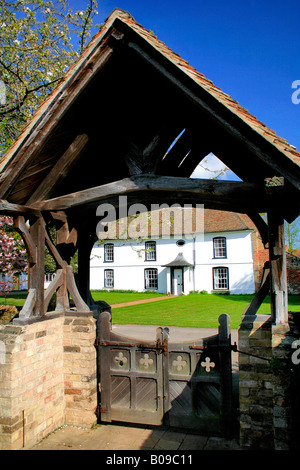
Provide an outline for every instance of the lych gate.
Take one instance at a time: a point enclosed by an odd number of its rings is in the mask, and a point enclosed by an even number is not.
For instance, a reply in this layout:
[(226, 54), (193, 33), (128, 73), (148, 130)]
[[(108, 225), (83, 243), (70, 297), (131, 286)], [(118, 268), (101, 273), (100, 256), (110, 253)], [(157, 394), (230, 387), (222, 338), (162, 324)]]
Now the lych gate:
[[(147, 206), (153, 203), (203, 204), (208, 208), (246, 213), (257, 226), (265, 246), (269, 247), (270, 259), (260, 288), (245, 315), (253, 319), (267, 292), (271, 292), (271, 320), (273, 325), (284, 325), (288, 323), (286, 268), (283, 224), (294, 220), (299, 215), (300, 153), (263, 124), (135, 21), (127, 12), (117, 9), (111, 15), (63, 80), (39, 109), (23, 132), (0, 163), (0, 213), (12, 215), (17, 229), (25, 241), (29, 262), (29, 289), (27, 301), (14, 325), (27, 325), (60, 315), (89, 318), (95, 307), (89, 288), (89, 260), (97, 223), (96, 209), (100, 203), (111, 203), (118, 211), (120, 196), (127, 196), (128, 205), (141, 202)], [(191, 179), (190, 175), (201, 160), (211, 151), (239, 176), (242, 182)], [(44, 293), (44, 248), (46, 244), (57, 265), (56, 276)], [(76, 282), (69, 262), (78, 249), (79, 270)], [(48, 312), (49, 301), (56, 292), (56, 312)], [(56, 242), (52, 240), (48, 228), (52, 225), (56, 227)], [(268, 224), (261, 218), (260, 213), (267, 213)], [(70, 308), (70, 296), (76, 308)]]

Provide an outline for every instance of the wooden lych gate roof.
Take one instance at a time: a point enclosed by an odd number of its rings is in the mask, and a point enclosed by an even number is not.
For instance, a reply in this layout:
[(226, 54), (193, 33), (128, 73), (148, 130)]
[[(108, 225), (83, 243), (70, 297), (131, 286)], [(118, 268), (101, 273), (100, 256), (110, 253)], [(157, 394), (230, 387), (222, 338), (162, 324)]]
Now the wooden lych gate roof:
[[(64, 210), (74, 215), (94, 213), (99, 201), (110, 201), (118, 205), (117, 198), (120, 194), (126, 194), (130, 202), (203, 202), (206, 208), (230, 210), (246, 213), (259, 213), (275, 207), (290, 222), (299, 214), (300, 154), (296, 149), (261, 122), (134, 20), (129, 13), (117, 8), (108, 18), (101, 29), (59, 85), (42, 105), (14, 144), (8, 151), (0, 163), (0, 186), (1, 212), (12, 210), (24, 212)], [(241, 178), (242, 182), (202, 180), (189, 178), (200, 161), (211, 151)], [(180, 134), (179, 139), (169, 148)]]

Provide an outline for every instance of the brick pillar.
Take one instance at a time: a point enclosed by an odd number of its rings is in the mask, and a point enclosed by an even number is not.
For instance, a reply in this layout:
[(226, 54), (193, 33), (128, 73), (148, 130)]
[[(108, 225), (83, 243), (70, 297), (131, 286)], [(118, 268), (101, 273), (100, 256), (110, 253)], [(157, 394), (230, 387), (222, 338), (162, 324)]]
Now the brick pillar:
[(54, 312), (39, 319), (29, 319), (28, 323), (0, 325), (0, 450), (17, 450), (31, 447), (62, 425), (67, 424), (89, 427), (97, 423), (95, 412), (97, 404), (96, 351), (94, 345), (96, 333), (95, 321), (92, 314), (82, 314), (75, 312), (65, 316)]
[(272, 359), (272, 337), (270, 316), (265, 315), (257, 315), (253, 316), (243, 316), (239, 331), (239, 350), (246, 353), (250, 353), (260, 358), (240, 353), (239, 356), (239, 382), (240, 404), (240, 442), (242, 447), (250, 449), (260, 449), (265, 450), (274, 448), (273, 415), (273, 374), (270, 366), (270, 362), (261, 358), (271, 359)]
[(23, 448), (29, 448), (59, 427), (64, 424), (63, 356), (62, 339), (62, 328), (63, 318), (54, 318), (20, 326), (12, 324), (0, 325), (0, 339), (2, 347), (0, 366), (0, 450), (17, 450)]
[[(300, 380), (300, 375), (299, 352), (295, 351), (295, 347), (299, 349), (299, 320), (300, 314), (295, 312), (290, 312), (289, 317), (289, 324), (277, 325), (273, 325), (272, 332), (273, 359), (272, 366), (274, 375), (273, 380), (274, 421), (274, 440), (275, 450), (299, 450), (300, 440), (300, 430), (299, 426), (300, 422), (299, 414), (300, 406), (299, 392)], [(294, 350), (297, 357), (293, 358)], [(298, 325), (294, 324), (296, 318)]]
[(90, 315), (80, 316), (80, 314), (65, 317), (64, 326), (64, 361), (65, 383), (65, 399), (66, 403), (65, 416), (65, 424), (89, 427), (97, 423), (95, 411), (97, 406), (97, 386), (96, 363), (96, 350), (94, 346), (96, 335), (95, 321), (91, 313)]

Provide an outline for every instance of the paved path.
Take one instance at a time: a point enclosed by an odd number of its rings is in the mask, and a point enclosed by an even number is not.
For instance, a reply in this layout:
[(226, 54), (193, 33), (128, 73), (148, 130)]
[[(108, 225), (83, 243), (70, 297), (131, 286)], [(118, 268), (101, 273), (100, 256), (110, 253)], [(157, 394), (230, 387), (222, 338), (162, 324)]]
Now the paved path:
[[(166, 428), (157, 428), (138, 425), (120, 425), (104, 424), (99, 425), (92, 429), (86, 429), (70, 426), (65, 426), (50, 435), (30, 450), (85, 450), (124, 451), (155, 450), (156, 455), (158, 451), (175, 450), (182, 451), (203, 450), (240, 450), (239, 444), (235, 439), (231, 440), (227, 440), (219, 437), (209, 437), (185, 431)], [(147, 454), (143, 454), (143, 459), (147, 457)]]
[[(167, 325), (141, 325), (127, 324), (123, 325), (119, 324), (112, 324), (112, 331), (117, 334), (131, 338), (135, 338), (141, 340), (151, 341), (155, 341), (156, 337), (156, 330), (158, 326), (163, 327)], [(193, 341), (199, 338), (203, 338), (217, 334), (218, 330), (215, 328), (200, 328), (182, 327), (168, 326), (169, 330), (169, 342), (178, 342)], [(232, 330), (232, 341), (237, 341), (237, 330)]]
[(155, 297), (152, 298), (126, 302), (109, 305), (112, 307), (110, 308), (118, 308), (123, 307), (140, 304), (152, 302), (165, 300), (176, 297), (177, 296), (171, 295), (167, 296)]

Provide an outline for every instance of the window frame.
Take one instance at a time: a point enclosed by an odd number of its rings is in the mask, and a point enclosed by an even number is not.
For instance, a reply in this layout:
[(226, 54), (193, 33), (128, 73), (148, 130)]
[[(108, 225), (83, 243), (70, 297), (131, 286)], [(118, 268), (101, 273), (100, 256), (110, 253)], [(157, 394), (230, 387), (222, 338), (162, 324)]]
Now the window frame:
[[(157, 259), (157, 246), (156, 241), (146, 241), (145, 244), (145, 261), (156, 261)], [(147, 248), (147, 245), (153, 245), (154, 247), (154, 249), (150, 250)], [(148, 258), (148, 255), (152, 256), (151, 255), (153, 252), (154, 256), (155, 257)]]
[[(212, 268), (213, 286), (213, 290), (216, 291), (229, 291), (229, 268), (226, 266), (217, 266)], [(226, 273), (226, 278), (222, 278), (221, 280), (226, 279), (226, 287), (216, 287), (216, 279), (215, 274), (217, 270), (224, 270)], [(218, 275), (219, 279), (221, 278)]]
[[(104, 245), (104, 263), (113, 263), (114, 261), (114, 244), (112, 243), (107, 243), (105, 244)], [(108, 252), (106, 251), (110, 248), (112, 248), (111, 252), (112, 254), (112, 259), (107, 259)]]
[[(227, 241), (226, 237), (214, 237), (213, 240), (213, 258), (216, 259), (226, 259), (227, 257)], [(224, 247), (216, 246), (216, 242), (221, 240), (224, 241)], [(217, 250), (221, 250), (219, 249), (224, 250), (225, 255), (217, 255), (216, 252)]]
[[(158, 290), (158, 269), (156, 268), (145, 268), (144, 271), (144, 288), (148, 290), (154, 289), (152, 290)], [(156, 280), (155, 278), (149, 279), (150, 278), (146, 275), (151, 271), (156, 273)], [(149, 285), (149, 281), (152, 281), (155, 280), (155, 286), (147, 286), (147, 280)]]
[[(105, 269), (104, 272), (104, 287), (107, 288), (114, 288), (114, 270), (112, 269)], [(107, 278), (106, 275), (108, 272), (113, 274), (111, 278)], [(107, 281), (110, 280), (112, 280), (112, 285), (107, 285)]]

